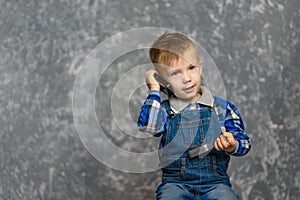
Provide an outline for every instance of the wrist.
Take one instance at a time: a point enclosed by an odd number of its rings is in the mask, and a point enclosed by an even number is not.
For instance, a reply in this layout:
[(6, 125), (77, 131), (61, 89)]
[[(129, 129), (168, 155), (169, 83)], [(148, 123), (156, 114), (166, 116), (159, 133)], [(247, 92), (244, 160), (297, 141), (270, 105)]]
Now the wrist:
[(236, 153), (238, 148), (239, 148), (239, 144), (235, 139), (235, 145), (231, 148), (227, 150), (225, 150), (227, 154), (232, 154)]
[(156, 84), (151, 84), (150, 86), (149, 84), (149, 89), (150, 91), (154, 91), (154, 90), (159, 92), (160, 90), (160, 85)]
[(231, 148), (233, 149), (226, 150), (224, 151), (228, 154), (231, 154), (235, 152), (235, 148)]

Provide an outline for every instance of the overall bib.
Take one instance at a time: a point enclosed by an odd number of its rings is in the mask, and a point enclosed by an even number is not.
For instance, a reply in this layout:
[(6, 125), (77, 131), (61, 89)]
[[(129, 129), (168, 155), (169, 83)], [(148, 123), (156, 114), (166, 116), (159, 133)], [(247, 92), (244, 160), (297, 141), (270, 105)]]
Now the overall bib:
[[(205, 157), (201, 158), (198, 157), (190, 159), (187, 152), (209, 142), (215, 141), (221, 134), (221, 127), (216, 113), (214, 108), (208, 107), (199, 110), (183, 111), (178, 114), (173, 114), (168, 101), (164, 101), (163, 105), (166, 109), (169, 115), (167, 132), (162, 136), (159, 150), (160, 162), (162, 169), (162, 182), (157, 190), (157, 199), (204, 199), (205, 194), (216, 187), (216, 185), (223, 186), (230, 190), (233, 194), (226, 199), (238, 199), (231, 189), (231, 184), (227, 173), (227, 169), (230, 157), (223, 151), (211, 150)], [(177, 184), (178, 184), (174, 189), (166, 188), (166, 185), (172, 185), (172, 187)], [(163, 196), (162, 194), (162, 190), (168, 190), (168, 196), (165, 191)], [(186, 194), (176, 194), (181, 190)], [(208, 200), (213, 197), (207, 197)], [(223, 192), (228, 193), (228, 191)]]

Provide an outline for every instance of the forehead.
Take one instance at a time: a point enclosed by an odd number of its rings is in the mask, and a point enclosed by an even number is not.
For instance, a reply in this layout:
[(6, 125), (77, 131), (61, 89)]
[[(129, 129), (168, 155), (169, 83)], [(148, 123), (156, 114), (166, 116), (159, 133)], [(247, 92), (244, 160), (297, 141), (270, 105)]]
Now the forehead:
[(199, 63), (198, 56), (196, 52), (191, 50), (189, 50), (184, 53), (184, 54), (179, 56), (178, 59), (174, 60), (170, 63), (170, 67), (173, 68), (178, 68), (185, 67), (191, 65), (197, 65)]

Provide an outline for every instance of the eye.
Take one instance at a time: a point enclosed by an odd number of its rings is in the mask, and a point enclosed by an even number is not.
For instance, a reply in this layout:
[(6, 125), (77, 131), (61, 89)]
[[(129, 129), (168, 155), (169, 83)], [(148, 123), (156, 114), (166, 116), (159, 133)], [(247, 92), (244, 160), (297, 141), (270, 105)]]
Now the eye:
[(171, 76), (175, 76), (179, 74), (179, 72), (175, 71), (171, 73)]
[(193, 65), (188, 68), (191, 70), (193, 70), (197, 67)]

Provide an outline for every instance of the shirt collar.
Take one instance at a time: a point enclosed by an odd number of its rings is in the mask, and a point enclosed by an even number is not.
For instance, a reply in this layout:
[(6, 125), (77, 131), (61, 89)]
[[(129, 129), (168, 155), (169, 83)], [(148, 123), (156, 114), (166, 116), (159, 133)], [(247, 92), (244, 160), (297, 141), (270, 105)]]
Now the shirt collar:
[(200, 91), (201, 96), (196, 102), (192, 103), (190, 103), (184, 102), (180, 100), (175, 97), (172, 97), (169, 99), (170, 105), (174, 112), (178, 113), (191, 104), (195, 104), (197, 103), (212, 107), (213, 107), (214, 101), (214, 99), (211, 93), (207, 87), (201, 85), (199, 93)]

